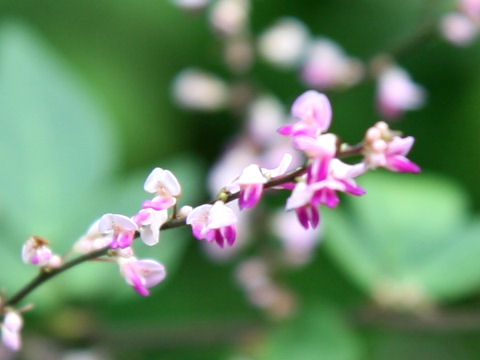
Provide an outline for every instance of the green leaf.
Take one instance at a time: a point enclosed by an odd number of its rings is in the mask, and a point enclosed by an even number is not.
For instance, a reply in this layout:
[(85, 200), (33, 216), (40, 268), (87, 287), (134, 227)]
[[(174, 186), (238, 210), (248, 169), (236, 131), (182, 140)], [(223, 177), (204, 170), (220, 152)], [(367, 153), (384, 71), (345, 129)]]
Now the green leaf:
[(320, 304), (316, 304), (312, 306), (306, 306), (298, 316), (293, 320), (273, 328), (267, 339), (267, 341), (258, 360), (289, 360), (293, 359), (312, 360), (322, 359), (323, 360), (337, 360), (360, 359), (362, 350), (358, 340), (354, 332), (342, 318), (341, 313), (334, 307), (330, 305)]
[(480, 267), (474, 259), (480, 257), (480, 227), (469, 220), (466, 203), (466, 195), (454, 184), (438, 177), (423, 175), (415, 176), (396, 174), (377, 173), (366, 176), (360, 180), (368, 192), (366, 196), (350, 200), (345, 208), (325, 211), (328, 236), (325, 246), (356, 282), (367, 291), (385, 300), (412, 302), (455, 298), (465, 295), (480, 285)]
[(92, 184), (100, 179), (112, 169), (114, 162), (113, 144), (104, 114), (75, 76), (33, 30), (18, 22), (10, 21), (0, 26), (0, 160), (3, 172), (0, 178), (0, 208), (2, 216), (17, 229), (21, 236), (14, 245), (19, 246), (32, 232), (50, 238), (61, 239), (70, 232), (64, 227), (75, 218), (76, 210), (82, 203), (82, 198)]

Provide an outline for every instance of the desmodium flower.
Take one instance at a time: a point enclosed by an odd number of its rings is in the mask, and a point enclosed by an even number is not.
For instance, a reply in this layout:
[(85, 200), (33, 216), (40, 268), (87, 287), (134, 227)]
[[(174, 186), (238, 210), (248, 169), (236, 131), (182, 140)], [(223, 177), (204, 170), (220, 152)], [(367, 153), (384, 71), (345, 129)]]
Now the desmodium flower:
[(98, 227), (101, 232), (107, 235), (111, 236), (112, 241), (111, 241), (110, 245), (112, 249), (120, 248), (124, 248), (128, 247), (132, 244), (135, 234), (138, 229), (137, 224), (131, 219), (123, 215), (117, 214), (113, 214), (109, 213), (104, 215), (100, 218)]
[(145, 182), (144, 189), (146, 192), (156, 194), (156, 195), (152, 200), (148, 200), (143, 203), (143, 208), (151, 208), (155, 210), (162, 210), (170, 208), (176, 204), (176, 198), (181, 195), (181, 187), (178, 181), (172, 172), (157, 167), (150, 173)]
[(216, 201), (214, 205), (207, 204), (201, 205), (193, 209), (191, 213), (187, 216), (186, 223), (192, 226), (193, 235), (199, 240), (216, 241), (219, 246), (223, 247), (226, 240), (228, 245), (233, 245), (235, 241), (237, 232), (236, 227), (237, 218), (233, 210), (220, 201)]
[(279, 134), (290, 136), (305, 135), (313, 137), (329, 129), (332, 117), (332, 110), (330, 102), (326, 96), (314, 90), (308, 90), (297, 98), (292, 106), (291, 111), (292, 116), (300, 120), (295, 123), (290, 124), (283, 127), (278, 130)]
[(117, 261), (118, 261), (121, 273), (124, 277), (126, 282), (133, 287), (136, 292), (143, 296), (151, 295), (148, 289), (158, 284), (166, 278), (166, 270), (164, 265), (153, 259), (142, 259), (138, 260), (135, 256), (130, 257), (119, 257)]

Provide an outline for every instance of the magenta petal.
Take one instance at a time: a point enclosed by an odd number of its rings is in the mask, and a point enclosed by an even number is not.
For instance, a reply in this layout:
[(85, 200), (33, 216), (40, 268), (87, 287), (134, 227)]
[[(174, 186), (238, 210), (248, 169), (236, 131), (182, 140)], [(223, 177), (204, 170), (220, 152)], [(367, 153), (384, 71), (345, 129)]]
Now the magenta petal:
[(418, 165), (413, 162), (402, 156), (395, 156), (393, 157), (388, 159), (389, 166), (397, 171), (401, 172), (418, 173), (422, 170), (421, 169)]
[(329, 189), (325, 189), (324, 194), (324, 202), (328, 207), (333, 208), (337, 207), (340, 201), (340, 200), (337, 194), (334, 190)]
[(149, 296), (150, 294), (150, 293), (147, 287), (145, 286), (140, 282), (141, 283), (135, 283), (134, 288), (137, 293), (143, 296)]
[(343, 182), (346, 187), (346, 192), (356, 196), (361, 196), (365, 194), (366, 194), (366, 190), (361, 187), (357, 185), (353, 185), (347, 182)]
[(119, 246), (118, 240), (119, 234), (117, 233), (118, 234), (114, 234), (110, 246), (112, 249), (116, 249), (120, 247)]
[(204, 235), (203, 231), (204, 227), (204, 225), (200, 223), (195, 223), (193, 224), (192, 225), (192, 232), (195, 237), (199, 240), (203, 239)]
[(320, 215), (319, 211), (316, 207), (310, 206), (310, 222), (311, 226), (313, 229), (317, 227), (318, 227), (320, 220)]
[(312, 164), (308, 167), (307, 172), (307, 183), (310, 184), (316, 182), (321, 181), (327, 178), (328, 173), (331, 160), (331, 157), (325, 157), (319, 158), (313, 160)]
[(214, 232), (215, 236), (215, 240), (219, 246), (223, 248), (224, 246), (224, 240), (225, 240), (223, 235), (220, 229), (215, 229)]
[(227, 241), (228, 245), (232, 246), (234, 243), (236, 239), (237, 234), (236, 227), (233, 225), (232, 225), (224, 228), (224, 235)]
[(297, 216), (298, 219), (301, 225), (306, 229), (310, 228), (309, 227), (309, 218), (307, 208), (307, 206), (305, 206), (295, 209)]
[(294, 124), (290, 124), (285, 126), (284, 126), (278, 129), (277, 131), (279, 134), (289, 136), (293, 135), (293, 130)]
[(259, 201), (261, 197), (263, 190), (263, 184), (251, 184), (244, 186), (240, 192), (239, 201), (239, 205), (240, 209), (249, 209), (255, 206)]
[(147, 296), (150, 294), (146, 286), (143, 284), (142, 279), (135, 269), (134, 265), (130, 263), (124, 267), (124, 275), (128, 282), (132, 285), (136, 292), (143, 296)]
[(122, 232), (124, 233), (119, 233), (117, 239), (117, 243), (118, 247), (123, 248), (121, 249), (128, 247), (132, 244), (134, 236), (134, 233), (132, 232)]
[(158, 199), (150, 200), (143, 201), (142, 208), (147, 209), (145, 208), (150, 208), (158, 211), (161, 210), (167, 209), (175, 205), (176, 200), (173, 198), (172, 198), (167, 197)]

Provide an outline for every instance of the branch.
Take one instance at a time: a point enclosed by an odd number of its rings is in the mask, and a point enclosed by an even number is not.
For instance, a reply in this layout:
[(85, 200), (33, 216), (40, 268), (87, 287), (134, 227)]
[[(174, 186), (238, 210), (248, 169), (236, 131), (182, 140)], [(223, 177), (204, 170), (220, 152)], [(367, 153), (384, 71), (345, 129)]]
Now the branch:
[[(95, 259), (108, 254), (110, 247), (105, 247), (87, 254), (80, 256), (65, 263), (61, 266), (57, 268), (43, 268), (37, 276), (10, 298), (3, 303), (0, 302), (0, 314), (2, 314), (5, 307), (12, 307), (18, 304), (24, 298), (40, 285), (64, 271), (84, 262)], [(298, 177), (304, 174), (308, 167), (305, 165), (285, 175), (276, 177), (264, 184), (264, 188), (270, 188), (294, 181)], [(172, 218), (161, 226), (160, 230), (166, 230), (179, 227), (186, 225), (186, 218)], [(354, 155), (360, 154), (364, 145), (361, 143), (351, 147), (337, 153), (337, 157), (341, 158)], [(223, 202), (230, 202), (239, 198), (239, 192), (235, 192), (227, 195)], [(135, 238), (138, 238), (140, 234), (136, 231)]]

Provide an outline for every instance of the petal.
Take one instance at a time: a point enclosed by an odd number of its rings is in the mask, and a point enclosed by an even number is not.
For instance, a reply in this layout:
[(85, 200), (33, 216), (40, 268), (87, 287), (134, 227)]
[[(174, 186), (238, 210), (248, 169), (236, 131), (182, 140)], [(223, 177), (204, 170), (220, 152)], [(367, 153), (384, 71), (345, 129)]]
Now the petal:
[(120, 233), (119, 233), (116, 239), (116, 246), (123, 249), (124, 248), (128, 247), (132, 244), (134, 236), (134, 233), (132, 232), (122, 232)]
[(158, 196), (153, 199), (144, 201), (142, 205), (142, 208), (146, 209), (161, 210), (167, 209), (175, 205), (176, 203), (176, 198), (172, 197), (166, 197)]
[(186, 223), (190, 225), (194, 223), (206, 223), (208, 218), (208, 216), (212, 207), (213, 206), (209, 204), (205, 204), (194, 208), (187, 217), (186, 222)]
[(162, 180), (162, 184), (172, 196), (179, 196), (181, 193), (181, 187), (177, 179), (174, 174), (170, 171), (169, 170), (165, 170), (162, 177), (161, 182)]
[(217, 201), (212, 207), (209, 212), (208, 227), (210, 229), (216, 229), (227, 226), (231, 225), (237, 222), (237, 217), (233, 210), (220, 201)]
[(123, 215), (117, 214), (113, 214), (109, 213), (104, 215), (100, 218), (99, 225), (99, 230), (104, 233), (111, 231), (116, 227), (129, 231), (134, 231), (138, 230), (138, 227), (134, 221), (128, 217)]
[(299, 182), (295, 187), (292, 193), (288, 199), (287, 198), (286, 210), (296, 209), (305, 205), (309, 203), (312, 199), (313, 193), (310, 187), (304, 182)]
[(410, 136), (403, 138), (400, 137), (396, 135), (388, 145), (387, 154), (387, 156), (396, 155), (407, 155), (411, 149), (413, 145), (415, 140), (414, 137)]
[(234, 182), (240, 185), (255, 184), (262, 184), (267, 182), (268, 180), (267, 179), (262, 172), (259, 166), (255, 164), (252, 164), (243, 169), (243, 170), (241, 174), (237, 180)]
[(329, 128), (332, 116), (332, 110), (330, 102), (326, 96), (314, 90), (308, 90), (297, 98), (292, 106), (291, 111), (293, 116), (304, 121), (313, 121), (320, 131), (323, 132)]
[(216, 243), (222, 248), (224, 247), (224, 241), (225, 239), (220, 229), (215, 229), (214, 231), (215, 239)]
[(13, 351), (17, 351), (20, 350), (21, 346), (21, 340), (20, 333), (15, 331), (12, 331), (7, 328), (2, 328), (2, 341), (5, 346), (9, 349)]
[(152, 259), (142, 259), (135, 262), (134, 264), (137, 271), (144, 279), (144, 283), (147, 288), (150, 288), (158, 284), (164, 280), (166, 276), (166, 270), (164, 265), (157, 261)]
[(145, 280), (139, 274), (135, 265), (135, 261), (129, 261), (121, 265), (121, 271), (127, 283), (133, 287), (139, 294), (143, 296), (147, 296), (150, 294), (145, 284)]
[(227, 240), (228, 245), (233, 246), (233, 245), (235, 242), (237, 235), (237, 231), (236, 226), (232, 225), (224, 228), (224, 235)]
[(279, 176), (285, 174), (293, 160), (293, 156), (289, 153), (285, 153), (280, 161), (280, 163), (278, 167), (270, 170), (262, 168), (263, 173), (267, 174), (267, 176), (271, 178)]
[(259, 201), (263, 192), (263, 184), (253, 184), (251, 185), (243, 186), (239, 197), (239, 203), (240, 209), (249, 209), (254, 207)]
[(158, 188), (158, 183), (161, 181), (164, 170), (156, 166), (148, 176), (144, 184), (144, 190), (147, 192), (152, 193), (156, 193)]
[(401, 172), (417, 173), (421, 172), (421, 168), (415, 163), (402, 156), (395, 156), (391, 158), (388, 158), (388, 168), (391, 170)]
[(205, 224), (197, 222), (192, 224), (192, 232), (195, 237), (199, 240), (201, 240), (205, 238), (207, 229)]
[(294, 211), (296, 211), (297, 217), (301, 225), (306, 229), (310, 228), (309, 227), (309, 217), (307, 209), (307, 206), (303, 206), (303, 207), (298, 208)]
[(16, 332), (20, 331), (22, 329), (23, 325), (23, 320), (19, 313), (15, 311), (8, 311), (4, 318), (3, 323), (3, 325), (11, 331)]

